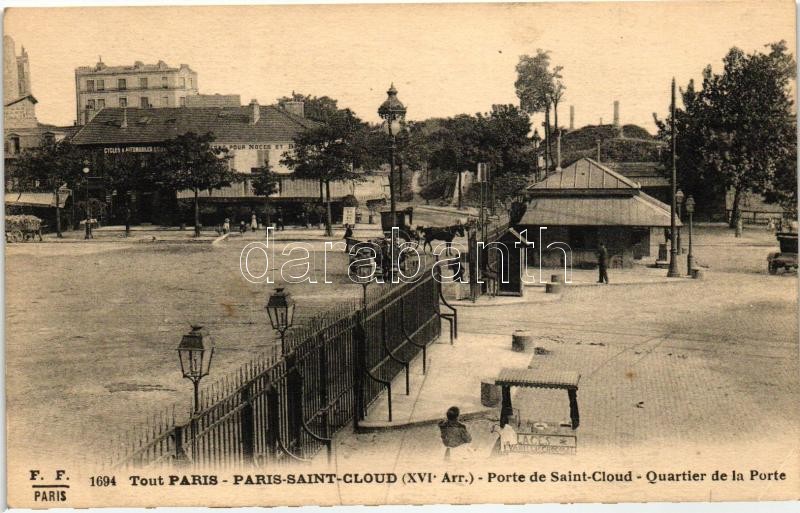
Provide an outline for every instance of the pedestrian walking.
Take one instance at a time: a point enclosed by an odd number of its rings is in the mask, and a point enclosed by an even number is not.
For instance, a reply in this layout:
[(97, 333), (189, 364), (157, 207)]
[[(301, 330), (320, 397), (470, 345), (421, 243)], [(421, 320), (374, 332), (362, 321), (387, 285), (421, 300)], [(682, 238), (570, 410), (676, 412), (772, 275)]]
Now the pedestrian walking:
[(599, 274), (598, 283), (604, 283), (608, 284), (609, 280), (608, 279), (607, 271), (608, 259), (608, 252), (604, 244), (600, 243), (597, 253), (598, 264)]
[(258, 228), (258, 222), (257, 217), (255, 213), (252, 213), (251, 218), (251, 228), (252, 232), (255, 232)]
[(243, 235), (246, 233), (247, 229), (247, 228), (246, 224), (244, 220), (241, 220), (240, 223), (239, 230), (241, 235)]
[(225, 218), (222, 228), (223, 235), (224, 234), (226, 234), (230, 232), (230, 220), (229, 218)]
[(345, 239), (346, 247), (346, 253), (349, 253), (351, 245), (351, 243), (353, 235), (353, 230), (351, 225), (347, 224), (345, 226), (345, 230), (343, 238)]
[(466, 449), (465, 445), (470, 443), (472, 439), (465, 425), (458, 421), (460, 411), (458, 407), (452, 406), (446, 411), (446, 419), (439, 423), (440, 433), (442, 441), (446, 449), (445, 451), (444, 458), (448, 462), (451, 458), (451, 453), (454, 449), (462, 447)]
[(284, 226), (284, 222), (282, 209), (279, 206), (276, 211), (277, 227), (277, 229), (283, 231), (285, 230)]

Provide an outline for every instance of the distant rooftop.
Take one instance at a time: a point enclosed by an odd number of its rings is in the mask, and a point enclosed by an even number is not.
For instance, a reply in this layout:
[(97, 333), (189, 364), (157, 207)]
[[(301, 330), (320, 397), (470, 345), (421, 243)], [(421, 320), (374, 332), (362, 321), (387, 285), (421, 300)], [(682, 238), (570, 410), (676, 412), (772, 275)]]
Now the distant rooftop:
[(164, 142), (180, 134), (191, 132), (198, 134), (213, 133), (217, 141), (226, 142), (249, 141), (292, 141), (295, 135), (319, 123), (300, 117), (275, 106), (259, 106), (259, 117), (256, 123), (252, 123), (253, 105), (241, 107), (213, 107), (191, 108), (187, 107), (142, 109), (138, 108), (105, 108), (77, 133), (73, 140), (76, 145), (117, 145)]
[(136, 61), (133, 65), (129, 66), (124, 65), (118, 66), (108, 66), (100, 60), (95, 66), (82, 66), (75, 69), (77, 74), (108, 74), (131, 73), (148, 72), (171, 71), (178, 71), (181, 69), (185, 69), (192, 71), (188, 64), (182, 64), (178, 67), (171, 67), (163, 61), (159, 60), (157, 64), (145, 64), (141, 61)]
[(527, 190), (575, 190), (580, 189), (585, 190), (592, 189), (596, 190), (603, 189), (640, 189), (639, 184), (614, 171), (590, 158), (582, 158), (559, 172), (552, 174), (544, 180), (530, 186)]

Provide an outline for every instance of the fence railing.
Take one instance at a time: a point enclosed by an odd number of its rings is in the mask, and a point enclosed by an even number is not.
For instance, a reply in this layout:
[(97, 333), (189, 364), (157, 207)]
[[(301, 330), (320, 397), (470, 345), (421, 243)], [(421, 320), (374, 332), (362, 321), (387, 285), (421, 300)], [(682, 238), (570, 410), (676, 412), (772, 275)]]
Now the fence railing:
[(344, 304), (305, 324), (302, 328), (287, 334), (285, 356), (274, 353), (257, 358), (240, 368), (237, 374), (226, 376), (203, 389), (200, 398), (200, 411), (184, 422), (176, 422), (174, 413), (157, 415), (149, 425), (116, 442), (112, 465), (116, 467), (141, 467), (182, 464), (203, 467), (227, 468), (248, 465), (262, 466), (297, 461), (308, 461), (323, 448), (331, 451), (331, 436), (351, 423), (356, 428), (372, 404), (385, 389), (389, 403), (389, 421), (391, 417), (392, 381), (400, 372), (405, 373), (407, 394), (410, 362), (420, 353), (426, 358), (427, 346), (440, 335), (442, 315), (440, 311), (441, 285), (429, 271), (416, 282), (381, 286), (382, 294), (374, 294), (365, 307), (358, 302)]

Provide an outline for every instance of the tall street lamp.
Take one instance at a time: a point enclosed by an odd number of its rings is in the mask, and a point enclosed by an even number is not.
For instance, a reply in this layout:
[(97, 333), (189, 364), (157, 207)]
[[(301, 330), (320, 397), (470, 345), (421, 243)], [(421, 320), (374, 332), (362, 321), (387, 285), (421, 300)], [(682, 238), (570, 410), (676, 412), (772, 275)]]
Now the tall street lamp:
[(387, 93), (387, 98), (381, 105), (378, 110), (379, 116), (385, 121), (391, 141), (390, 152), (390, 177), (389, 181), (390, 191), (390, 207), (392, 222), (392, 226), (397, 226), (396, 214), (395, 193), (394, 177), (396, 141), (396, 135), (401, 129), (405, 119), (406, 111), (406, 107), (401, 103), (397, 97), (397, 91), (392, 83)]
[(89, 196), (89, 176), (90, 170), (88, 161), (85, 160), (83, 170), (85, 181), (86, 204), (85, 205), (85, 239), (92, 239), (93, 237), (90, 219), (91, 217), (90, 201)]
[(290, 293), (284, 292), (284, 288), (276, 288), (274, 293), (270, 296), (266, 307), (272, 328), (280, 332), (282, 354), (286, 354), (285, 341), (285, 332), (292, 326), (295, 307), (295, 303)]
[(196, 413), (200, 411), (199, 396), (199, 384), (201, 379), (205, 376), (209, 374), (211, 362), (214, 350), (214, 344), (212, 339), (202, 330), (202, 326), (197, 325), (193, 325), (190, 332), (183, 336), (179, 345), (177, 348), (183, 377), (192, 381), (194, 389), (194, 407), (193, 411)]
[[(676, 193), (676, 201), (677, 215), (677, 219), (683, 222), (682, 217), (682, 207), (684, 200), (685, 196), (682, 190), (678, 189)], [(681, 230), (679, 227), (677, 234), (677, 249), (679, 253), (683, 253), (681, 235)]]
[(671, 118), (670, 122), (671, 132), (672, 167), (671, 172), (671, 204), (670, 217), (671, 221), (670, 228), (670, 254), (669, 267), (667, 277), (679, 277), (677, 258), (676, 210), (676, 140), (675, 117), (676, 87), (674, 77), (671, 86)]
[(695, 201), (691, 195), (686, 199), (686, 211), (689, 217), (689, 241), (688, 245), (687, 266), (687, 273), (691, 275), (694, 265), (692, 249), (693, 221), (693, 214), (695, 207)]

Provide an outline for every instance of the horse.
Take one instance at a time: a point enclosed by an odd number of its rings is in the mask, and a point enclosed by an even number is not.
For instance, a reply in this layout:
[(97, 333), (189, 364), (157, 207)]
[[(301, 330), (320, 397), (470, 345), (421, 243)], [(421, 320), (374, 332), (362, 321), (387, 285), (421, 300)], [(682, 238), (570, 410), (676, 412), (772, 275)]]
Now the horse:
[(418, 230), (421, 230), (424, 240), (423, 247), (424, 252), (426, 246), (430, 247), (432, 252), (432, 241), (437, 240), (443, 240), (446, 244), (446, 254), (450, 256), (450, 245), (455, 237), (457, 235), (463, 237), (465, 236), (464, 224), (456, 224), (445, 227), (418, 227)]

